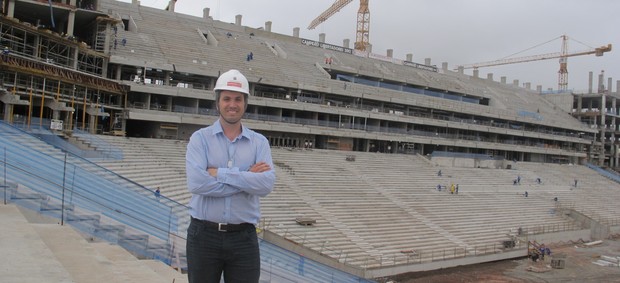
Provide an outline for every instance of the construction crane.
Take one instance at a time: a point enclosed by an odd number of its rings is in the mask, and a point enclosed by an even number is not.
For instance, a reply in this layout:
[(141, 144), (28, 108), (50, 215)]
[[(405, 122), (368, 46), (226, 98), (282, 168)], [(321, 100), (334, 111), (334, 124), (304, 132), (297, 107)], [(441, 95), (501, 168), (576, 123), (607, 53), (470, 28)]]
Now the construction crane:
[(477, 69), (481, 67), (486, 67), (510, 64), (527, 62), (559, 58), (560, 67), (558, 73), (558, 91), (567, 90), (568, 82), (568, 74), (567, 61), (568, 57), (595, 54), (595, 56), (603, 56), (604, 53), (612, 50), (612, 45), (610, 44), (592, 49), (573, 52), (568, 52), (568, 35), (561, 35), (562, 43), (561, 52), (550, 53), (537, 55), (513, 58), (503, 59), (491, 61), (458, 66), (454, 70), (462, 69)]
[[(357, 50), (364, 51), (368, 49), (369, 43), (369, 30), (370, 14), (368, 4), (370, 0), (360, 0), (360, 6), (358, 10), (357, 21), (356, 41), (353, 47)], [(309, 24), (308, 29), (311, 30), (328, 19), (344, 7), (349, 4), (353, 0), (336, 0), (333, 5), (322, 13)]]

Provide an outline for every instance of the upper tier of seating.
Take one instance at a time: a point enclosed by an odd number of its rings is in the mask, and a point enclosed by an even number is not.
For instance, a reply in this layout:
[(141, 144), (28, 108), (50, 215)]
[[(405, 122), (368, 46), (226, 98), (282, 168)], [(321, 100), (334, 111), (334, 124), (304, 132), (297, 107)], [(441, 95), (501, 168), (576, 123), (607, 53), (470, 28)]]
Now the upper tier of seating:
[[(265, 84), (284, 87), (332, 92), (336, 90), (326, 69), (371, 78), (382, 81), (413, 85), (445, 92), (459, 93), (489, 99), (489, 105), (482, 107), (467, 103), (386, 89), (374, 90), (363, 85), (363, 93), (379, 92), (379, 97), (393, 96), (398, 97), (398, 101), (421, 100), (447, 111), (458, 109), (492, 117), (531, 119), (536, 123), (552, 126), (564, 126), (578, 129), (582, 127), (579, 121), (573, 119), (557, 107), (554, 107), (535, 91), (485, 79), (473, 77), (441, 68), (436, 72), (409, 67), (398, 63), (403, 60), (395, 59), (391, 62), (304, 45), (299, 38), (213, 20), (200, 18), (117, 1), (105, 1), (100, 4), (104, 10), (111, 11), (114, 16), (130, 20), (136, 31), (119, 30), (118, 37), (128, 38), (127, 46), (120, 46), (115, 50), (110, 62), (124, 64), (134, 62), (164, 69), (213, 76), (232, 68), (239, 69), (253, 82), (260, 81)], [(360, 90), (347, 89), (337, 91), (352, 95)], [(255, 58), (247, 62), (247, 56), (251, 51)], [(331, 64), (324, 63), (327, 57), (334, 59)]]

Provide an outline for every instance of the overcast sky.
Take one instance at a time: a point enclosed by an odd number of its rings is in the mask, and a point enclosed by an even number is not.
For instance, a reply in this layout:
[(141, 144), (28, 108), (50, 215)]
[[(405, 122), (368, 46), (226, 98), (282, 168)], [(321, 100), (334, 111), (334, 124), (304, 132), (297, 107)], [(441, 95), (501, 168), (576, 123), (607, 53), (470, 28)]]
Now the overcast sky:
[[(442, 62), (448, 62), (451, 69), (459, 65), (490, 61), (511, 57), (521, 57), (561, 51), (561, 35), (566, 34), (570, 38), (568, 52), (588, 50), (611, 43), (615, 49), (601, 57), (585, 55), (568, 58), (568, 88), (577, 91), (588, 90), (588, 72), (593, 71), (595, 86), (601, 70), (605, 71), (605, 87), (610, 76), (613, 80), (612, 91), (616, 91), (616, 81), (620, 79), (620, 1), (614, 0), (370, 0), (370, 41), (373, 53), (385, 55), (388, 49), (393, 49), (394, 58), (406, 59), (406, 54), (412, 53), (414, 62), (423, 63), (425, 58), (431, 58), (431, 63), (440, 67)], [(234, 23), (236, 15), (242, 14), (242, 25), (256, 28), (263, 27), (266, 21), (272, 21), (272, 32), (291, 35), (294, 27), (300, 27), (300, 37), (318, 41), (319, 33), (326, 33), (326, 43), (342, 45), (344, 39), (350, 39), (351, 47), (355, 39), (357, 12), (360, 0), (355, 0), (314, 30), (307, 30), (308, 23), (333, 4), (333, 0), (177, 0), (176, 12), (202, 17), (203, 8), (210, 7), (210, 15), (216, 20)], [(539, 84), (545, 89), (558, 87), (558, 58), (539, 61), (480, 68), (480, 76), (486, 78), (488, 73), (493, 73), (494, 80), (498, 81), (504, 75), (509, 83), (518, 78), (520, 86), (529, 81), (534, 89)], [(168, 0), (141, 0), (141, 5), (162, 8), (167, 7)], [(466, 74), (472, 74), (472, 70), (466, 70)]]

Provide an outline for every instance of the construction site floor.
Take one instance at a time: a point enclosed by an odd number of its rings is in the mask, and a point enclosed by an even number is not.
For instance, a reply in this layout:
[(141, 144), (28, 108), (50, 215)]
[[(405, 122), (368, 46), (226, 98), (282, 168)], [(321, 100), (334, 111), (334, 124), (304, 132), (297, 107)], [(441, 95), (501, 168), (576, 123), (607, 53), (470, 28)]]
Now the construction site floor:
[(551, 256), (546, 256), (544, 261), (535, 262), (527, 258), (451, 268), (433, 271), (405, 274), (385, 279), (381, 282), (408, 283), (471, 282), (514, 283), (520, 282), (533, 283), (553, 282), (574, 283), (605, 283), (620, 282), (620, 267), (604, 266), (593, 264), (603, 256), (620, 257), (620, 238), (605, 240), (600, 244), (589, 247), (582, 244), (571, 243), (552, 246), (552, 254), (564, 254), (564, 269), (551, 268)]

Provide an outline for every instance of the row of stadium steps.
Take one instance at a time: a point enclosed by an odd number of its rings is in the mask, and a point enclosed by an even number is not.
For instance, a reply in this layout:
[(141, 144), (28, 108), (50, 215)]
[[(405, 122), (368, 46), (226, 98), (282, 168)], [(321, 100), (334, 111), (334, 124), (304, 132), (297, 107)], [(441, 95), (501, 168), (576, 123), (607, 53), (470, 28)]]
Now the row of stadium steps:
[[(277, 185), (273, 193), (262, 201), (261, 207), (264, 218), (267, 223), (264, 225), (266, 229), (279, 235), (291, 241), (342, 262), (351, 263), (357, 257), (362, 258), (366, 258), (365, 251), (347, 237), (346, 231), (344, 232), (337, 227), (343, 224), (328, 222), (334, 218), (330, 213), (319, 206), (316, 201), (312, 200), (305, 194), (299, 191), (292, 191), (289, 187), (283, 188)], [(302, 224), (304, 219), (309, 220), (315, 223), (309, 224)], [(284, 182), (289, 183), (287, 176), (283, 176)], [(282, 200), (284, 194), (288, 195), (286, 199)], [(276, 189), (280, 189), (279, 193)]]
[[(262, 200), (263, 220), (262, 226), (295, 242), (349, 264), (365, 266), (377, 266), (395, 262), (401, 263), (434, 260), (467, 255), (499, 252), (503, 241), (512, 239), (519, 227), (530, 234), (578, 229), (580, 225), (560, 214), (552, 198), (559, 197), (561, 205), (571, 202), (571, 206), (589, 207), (579, 190), (572, 190), (563, 176), (574, 176), (581, 180), (588, 180), (601, 186), (608, 181), (582, 166), (560, 166), (548, 171), (549, 164), (517, 163), (518, 170), (449, 167), (433, 166), (424, 158), (418, 156), (355, 152), (356, 162), (345, 161), (350, 152), (273, 148), (272, 152), (278, 178), (273, 193)], [(157, 149), (164, 156), (179, 156), (175, 166), (183, 166), (184, 145), (170, 141), (109, 137), (114, 142), (136, 143), (145, 148), (158, 143), (161, 147)], [(451, 183), (459, 184), (459, 195), (451, 195), (445, 190), (439, 192), (435, 189), (438, 183), (448, 187)], [(296, 221), (299, 217), (317, 220), (313, 225), (299, 225)], [(589, 199), (604, 199), (602, 189)], [(513, 185), (511, 181), (521, 175), (521, 185)], [(537, 176), (543, 179), (542, 185), (536, 183)], [(442, 177), (436, 176), (439, 169), (444, 173)], [(189, 195), (184, 187), (180, 194)], [(522, 195), (526, 190), (529, 194), (528, 199)], [(415, 251), (415, 256), (405, 253)]]
[(109, 244), (117, 245), (134, 254), (133, 258), (138, 257), (166, 261), (170, 253), (170, 247), (165, 242), (125, 225), (105, 216), (105, 213), (95, 213), (85, 209), (79, 208), (72, 204), (65, 204), (43, 193), (34, 191), (20, 184), (12, 184), (9, 188), (7, 194), (8, 198), (7, 202), (16, 204), (22, 207), (29, 209), (32, 213), (36, 213), (39, 217), (43, 217), (54, 223), (64, 223), (80, 231), (91, 240), (104, 241)]
[[(379, 266), (393, 260), (393, 252), (411, 249), (412, 243), (418, 241), (419, 245), (431, 249), (446, 246), (446, 240), (435, 231), (420, 221), (413, 221), (406, 208), (396, 206), (394, 201), (382, 194), (380, 188), (372, 187), (350, 169), (345, 152), (316, 150), (310, 151), (274, 151), (274, 159), (280, 158), (295, 170), (295, 189), (308, 195), (311, 201), (317, 203), (318, 208), (327, 212), (320, 213), (327, 218), (328, 224), (332, 224), (334, 229), (339, 230), (364, 253), (358, 254), (349, 248), (343, 251), (347, 254), (346, 262), (357, 265), (368, 266)], [(378, 174), (381, 170), (371, 162), (364, 164), (377, 170), (374, 174)], [(328, 237), (319, 242), (332, 242)], [(403, 257), (399, 260), (407, 262), (408, 258)]]
[[(273, 214), (271, 206), (276, 205), (279, 209), (282, 203), (276, 198), (272, 198), (271, 195), (264, 199), (263, 217), (272, 223), (266, 228), (306, 247), (346, 263), (357, 264), (368, 257), (366, 253), (371, 247), (360, 242), (346, 225), (346, 221), (340, 221), (338, 215), (324, 207), (324, 201), (318, 200), (313, 194), (312, 189), (308, 189), (296, 181), (289, 173), (278, 174), (278, 183), (285, 183), (287, 187), (281, 188), (291, 195), (290, 199), (296, 199), (298, 203), (288, 211), (284, 210)], [(300, 219), (312, 219), (315, 223), (311, 225), (302, 225), (296, 221)], [(276, 149), (273, 154), (275, 159), (284, 150)], [(285, 217), (271, 217), (281, 214)], [(295, 175), (304, 173), (296, 171)], [(317, 184), (314, 188), (322, 185)]]
[[(524, 199), (523, 194), (524, 190), (529, 190), (531, 195), (536, 193), (527, 188), (531, 185), (513, 186), (511, 180), (517, 176), (514, 171), (498, 169), (450, 168), (435, 167), (430, 171), (411, 164), (406, 162), (396, 162), (396, 157), (391, 159), (389, 163), (382, 164), (376, 159), (372, 159), (380, 169), (387, 166), (396, 172), (410, 171), (416, 174), (405, 174), (399, 178), (383, 174), (373, 174), (368, 170), (360, 174), (378, 183), (385, 184), (391, 181), (391, 187), (385, 187), (384, 192), (392, 195), (401, 202), (403, 206), (410, 207), (436, 225), (445, 229), (455, 241), (462, 243), (461, 248), (471, 249), (481, 245), (490, 245), (499, 243), (507, 238), (508, 232), (524, 225), (536, 225), (537, 220), (545, 224), (554, 223), (558, 221), (563, 223), (567, 220), (555, 217), (543, 217), (541, 220), (539, 215), (546, 215), (549, 208), (554, 208), (551, 199), (535, 198)], [(415, 176), (427, 176), (426, 180), (434, 180), (435, 183), (425, 183), (419, 184)], [(449, 193), (450, 184), (460, 185), (458, 195)], [(528, 172), (520, 171), (524, 184)], [(446, 187), (440, 192), (436, 190), (437, 183)], [(437, 176), (438, 169), (442, 169), (442, 177)], [(494, 215), (494, 211), (505, 211), (500, 215)], [(358, 164), (370, 162), (362, 158)], [(390, 180), (398, 179), (400, 184)], [(524, 207), (528, 207), (526, 211), (521, 212)], [(516, 214), (523, 219), (514, 218)]]
[[(238, 68), (252, 80), (261, 78), (265, 81), (277, 81), (280, 86), (297, 87), (301, 85), (310, 86), (319, 86), (324, 84), (324, 80), (319, 78), (329, 78), (326, 74), (315, 67), (315, 62), (320, 62), (316, 56), (297, 56), (288, 53), (295, 51), (284, 47), (283, 41), (272, 37), (261, 37), (261, 32), (255, 35), (249, 35), (244, 28), (228, 25), (218, 25), (214, 24), (210, 28), (220, 44), (216, 47), (208, 47), (211, 55), (211, 60), (218, 60), (220, 64), (229, 68)], [(248, 54), (253, 52), (253, 58), (250, 62), (243, 58), (239, 58), (239, 54)], [(281, 50), (287, 54), (278, 54), (278, 46)], [(295, 60), (290, 60), (291, 56), (295, 56)], [(295, 48), (300, 46), (296, 43)]]
[(185, 160), (186, 142), (172, 140), (137, 138), (123, 138), (108, 136), (101, 136), (102, 139), (119, 148), (123, 151), (124, 156), (123, 160), (115, 160), (99, 161), (98, 164), (105, 167), (154, 191), (159, 186), (161, 194), (173, 200), (182, 204), (188, 204), (190, 195), (187, 192), (185, 173)]
[[(464, 249), (473, 254), (497, 251), (503, 241), (510, 239), (509, 232), (528, 225), (538, 225), (537, 221), (546, 225), (563, 224), (570, 225), (570, 221), (552, 215), (543, 218), (554, 205), (551, 199), (529, 199), (524, 203), (524, 197), (513, 188), (511, 181), (515, 172), (506, 170), (489, 170), (488, 177), (465, 179), (474, 169), (463, 169), (462, 176), (448, 176), (444, 172), (444, 178), (454, 178), (452, 182), (457, 183), (461, 181), (470, 185), (461, 186), (460, 195), (446, 196), (446, 191), (437, 192), (435, 188), (437, 183), (436, 168), (428, 166), (427, 162), (418, 157), (382, 154), (381, 158), (376, 154), (356, 153), (358, 159), (354, 162), (346, 162), (346, 153), (316, 150), (312, 152), (291, 150), (292, 151), (274, 151), (274, 159), (289, 160), (285, 163), (295, 171), (294, 177), (304, 190), (320, 192), (335, 202), (343, 201), (334, 207), (324, 204), (332, 212), (344, 208), (352, 217), (335, 214), (343, 222), (359, 236), (369, 242), (373, 242), (373, 236), (384, 241), (377, 243), (373, 243), (373, 247), (380, 247), (386, 254), (401, 251), (414, 250), (419, 254), (435, 257), (432, 252), (439, 250)], [(331, 178), (325, 176), (339, 176), (341, 171), (345, 175), (354, 175), (366, 180), (367, 185), (357, 187), (355, 205), (346, 208), (346, 192), (350, 188), (345, 184), (357, 184), (350, 180), (339, 177)], [(373, 185), (381, 190), (382, 196), (373, 195), (366, 186)], [(307, 175), (307, 185), (303, 182), (299, 183), (300, 175)], [(507, 207), (506, 213), (499, 216), (494, 215), (494, 211), (501, 211)], [(381, 203), (380, 198), (390, 199), (384, 207)], [(359, 166), (360, 174), (350, 167), (354, 165)], [(379, 207), (380, 213), (366, 207)], [(525, 204), (530, 212), (521, 213)], [(498, 180), (490, 186), (486, 184), (489, 180)], [(309, 173), (299, 168), (313, 168)], [(437, 246), (433, 246), (432, 239), (438, 240)], [(313, 196), (322, 204), (321, 196)], [(518, 219), (513, 219), (515, 214), (524, 216)], [(506, 172), (503, 177), (496, 172)], [(348, 173), (341, 166), (348, 167)], [(313, 179), (323, 180), (312, 183)], [(288, 156), (278, 156), (285, 152)], [(394, 209), (395, 205), (403, 210)], [(330, 188), (321, 190), (321, 186)], [(400, 219), (404, 215), (409, 215), (404, 219)], [(390, 223), (399, 223), (392, 227)], [(408, 232), (408, 226), (414, 228)], [(498, 192), (498, 185), (503, 191)], [(394, 216), (388, 211), (395, 211)], [(416, 244), (415, 238), (421, 240)], [(365, 202), (365, 196), (370, 196)], [(353, 211), (360, 211), (359, 215)], [(318, 174), (313, 176), (310, 172)]]
[(287, 58), (278, 60), (279, 68), (286, 71), (288, 77), (290, 77), (305, 87), (312, 88), (324, 87), (329, 81), (329, 75), (320, 68), (330, 68), (324, 62), (325, 54), (325, 50), (321, 48), (303, 46), (299, 44), (301, 40), (291, 43), (283, 40), (271, 39), (266, 40), (267, 43), (279, 47), (285, 54)]
[[(116, 49), (111, 49), (110, 56), (118, 56), (122, 57), (129, 62), (134, 61), (142, 62), (135, 65), (143, 65), (145, 60), (154, 65), (162, 64), (162, 65), (167, 63), (164, 55), (161, 51), (151, 35), (143, 33), (139, 33), (123, 30), (119, 25), (117, 35), (117, 45)], [(126, 40), (125, 46), (122, 45), (122, 39)], [(136, 17), (135, 13), (132, 17)]]
[[(603, 223), (620, 223), (620, 219), (616, 216), (620, 213), (620, 209), (616, 204), (620, 199), (615, 190), (620, 189), (617, 183), (606, 178), (602, 178), (599, 174), (585, 166), (579, 166), (551, 164), (521, 163), (518, 168), (542, 173), (544, 186), (548, 187), (550, 183), (555, 186), (556, 190), (543, 191), (547, 198), (552, 199), (557, 197), (561, 205), (583, 213)], [(574, 179), (578, 179), (578, 184), (576, 188), (574, 186)]]
[[(201, 62), (206, 60), (209, 55), (206, 51), (207, 46), (202, 37), (194, 26), (190, 24), (189, 17), (181, 14), (173, 14), (168, 11), (145, 9), (140, 9), (141, 18), (135, 21), (140, 33), (145, 33), (150, 35), (154, 40), (169, 64), (174, 64), (178, 67), (183, 66), (190, 66), (194, 65), (196, 69), (204, 67)], [(215, 67), (209, 64), (213, 62), (208, 62), (210, 68)], [(183, 45), (181, 48), (179, 42)]]
[(187, 282), (187, 277), (159, 261), (155, 260), (140, 260), (119, 246), (103, 242), (90, 242), (80, 233), (69, 226), (61, 226), (57, 224), (57, 220), (34, 214), (27, 210), (20, 209), (14, 204), (0, 206), (0, 232), (1, 244), (4, 255), (0, 261), (3, 267), (3, 281), (10, 282), (160, 282)]

